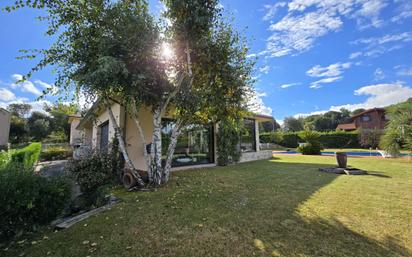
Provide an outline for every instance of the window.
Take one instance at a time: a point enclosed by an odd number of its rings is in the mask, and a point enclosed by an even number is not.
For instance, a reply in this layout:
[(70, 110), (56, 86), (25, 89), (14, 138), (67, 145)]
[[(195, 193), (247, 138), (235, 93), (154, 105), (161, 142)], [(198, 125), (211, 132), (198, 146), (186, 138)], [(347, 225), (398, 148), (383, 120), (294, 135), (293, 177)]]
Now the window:
[(371, 119), (369, 115), (363, 115), (362, 117), (362, 121), (367, 122), (369, 122)]
[(240, 139), (240, 148), (241, 152), (252, 152), (256, 151), (256, 137), (255, 124), (255, 120), (251, 119), (244, 119), (244, 128), (242, 131)]
[[(193, 124), (185, 127), (178, 139), (173, 157), (172, 167), (177, 167), (181, 166), (205, 164), (211, 163), (214, 161), (213, 136), (213, 128), (212, 124), (204, 125)], [(169, 119), (162, 119), (162, 159), (165, 160), (167, 151), (170, 141), (171, 133), (174, 125), (174, 121)]]
[(105, 154), (109, 153), (108, 152), (109, 138), (109, 122), (107, 121), (100, 125), (100, 138), (99, 147), (100, 153)]

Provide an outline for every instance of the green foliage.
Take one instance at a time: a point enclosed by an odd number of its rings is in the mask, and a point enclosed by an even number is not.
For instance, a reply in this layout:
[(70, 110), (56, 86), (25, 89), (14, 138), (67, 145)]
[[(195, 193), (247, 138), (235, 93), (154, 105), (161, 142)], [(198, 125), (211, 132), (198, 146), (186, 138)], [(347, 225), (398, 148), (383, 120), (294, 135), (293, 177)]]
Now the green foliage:
[(10, 131), (9, 138), (10, 142), (16, 144), (16, 143), (20, 143), (27, 142), (29, 138), (29, 129), (27, 124), (27, 120), (23, 118), (21, 118), (17, 116), (12, 115), (11, 117), (10, 124)]
[(25, 231), (33, 231), (40, 225), (44, 225), (48, 223), (61, 213), (70, 197), (70, 186), (66, 180), (62, 179), (47, 179), (34, 174), (32, 169), (15, 163), (10, 165), (0, 172), (0, 211), (1, 215), (0, 224), (0, 240), (7, 239), (15, 235), (20, 234)]
[[(359, 148), (359, 133), (355, 131), (356, 132), (334, 131), (328, 132), (320, 132), (319, 140), (324, 147), (329, 148)], [(301, 141), (298, 135), (299, 132), (275, 132), (273, 133), (264, 133), (260, 134), (260, 141), (263, 143), (272, 143), (291, 148), (296, 148)]]
[(42, 146), (41, 147), (41, 143), (32, 143), (27, 146), (21, 149), (16, 150), (13, 154), (12, 157), (12, 162), (21, 164), (27, 168), (32, 168), (37, 162), (39, 158)]
[(319, 142), (320, 134), (319, 132), (311, 130), (305, 130), (298, 133), (299, 138), (300, 138), (306, 142), (307, 143)]
[(1, 170), (7, 166), (11, 162), (12, 156), (13, 151), (12, 150), (4, 151), (6, 150), (1, 150), (0, 153), (0, 170)]
[(297, 151), (303, 154), (304, 155), (319, 155), (321, 154), (321, 150), (323, 150), (323, 148), (319, 142), (313, 142), (311, 143), (307, 143), (300, 146), (298, 146)]
[(320, 138), (320, 133), (315, 131), (310, 130), (306, 130), (298, 133), (299, 138), (300, 138), (305, 141), (305, 144), (300, 145), (297, 149), (298, 152), (300, 152), (305, 155), (319, 155), (321, 154), (322, 146), (319, 140)]
[(58, 146), (52, 146), (54, 147), (49, 147), (41, 152), (41, 153), (40, 157), (42, 161), (63, 160), (64, 159), (66, 159), (72, 156), (72, 151), (69, 149), (64, 147)]
[(47, 136), (50, 132), (50, 128), (49, 123), (50, 125), (49, 119), (50, 119), (45, 113), (39, 112), (32, 112), (31, 116), (28, 118), (28, 122), (29, 134), (34, 141), (40, 141)]
[(400, 149), (404, 148), (412, 152), (412, 97), (405, 102), (394, 105), (387, 108), (387, 116), (389, 117), (389, 121), (385, 129), (384, 134), (381, 139), (380, 147), (389, 153), (393, 155), (399, 155)]
[(32, 108), (33, 107), (29, 104), (25, 103), (13, 103), (8, 105), (7, 109), (10, 111), (11, 115), (20, 118), (26, 118), (30, 112)]
[(377, 148), (379, 144), (380, 138), (382, 136), (383, 132), (382, 130), (378, 129), (363, 130), (361, 129), (359, 133), (359, 142), (361, 146), (366, 148), (370, 147), (373, 148)]
[(304, 127), (312, 130), (321, 131), (334, 131), (339, 124), (347, 122), (351, 114), (349, 110), (343, 109), (339, 110), (341, 111), (329, 111), (323, 114), (313, 115), (304, 118)]
[(217, 133), (217, 155), (218, 155), (217, 159), (218, 165), (223, 166), (233, 163), (238, 162), (240, 158), (241, 154), (240, 150), (238, 148), (239, 141), (240, 137), (239, 137), (241, 129), (240, 122), (225, 120), (219, 123), (219, 127)]
[(63, 131), (53, 131), (41, 142), (48, 143), (64, 143), (68, 142), (68, 134), (67, 134)]
[(285, 132), (286, 131), (291, 132), (300, 131), (304, 129), (304, 118), (300, 117), (299, 118), (291, 117), (286, 117), (284, 120), (284, 124), (283, 124)]
[(98, 206), (103, 204), (105, 195), (107, 192), (107, 187), (111, 184), (118, 182), (121, 174), (121, 163), (119, 159), (118, 150), (112, 149), (117, 145), (113, 143), (111, 151), (113, 154), (102, 155), (96, 153), (84, 159), (74, 160), (70, 161), (68, 170), (78, 184), (84, 196), (85, 203), (83, 207), (84, 208), (91, 206)]

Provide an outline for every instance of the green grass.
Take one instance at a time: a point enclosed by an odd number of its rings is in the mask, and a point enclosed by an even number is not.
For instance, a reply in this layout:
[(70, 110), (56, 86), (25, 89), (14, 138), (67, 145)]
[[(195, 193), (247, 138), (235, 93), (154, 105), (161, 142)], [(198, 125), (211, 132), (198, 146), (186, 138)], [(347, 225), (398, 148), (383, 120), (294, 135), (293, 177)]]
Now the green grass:
[[(18, 256), (21, 252), (28, 256), (101, 256), (262, 256), (412, 256), (412, 162), (401, 160), (366, 158), (349, 158), (349, 165), (371, 171), (375, 175), (359, 176), (336, 175), (319, 172), (317, 168), (334, 165), (334, 157), (316, 156), (282, 156), (270, 161), (262, 161), (209, 169), (175, 172), (169, 185), (154, 192), (142, 192), (128, 193), (121, 189), (114, 190), (123, 202), (104, 213), (80, 223), (69, 229), (57, 232), (45, 231), (19, 245), (15, 244), (8, 249), (7, 256)], [(260, 251), (254, 244), (255, 239), (261, 240), (265, 249)]]

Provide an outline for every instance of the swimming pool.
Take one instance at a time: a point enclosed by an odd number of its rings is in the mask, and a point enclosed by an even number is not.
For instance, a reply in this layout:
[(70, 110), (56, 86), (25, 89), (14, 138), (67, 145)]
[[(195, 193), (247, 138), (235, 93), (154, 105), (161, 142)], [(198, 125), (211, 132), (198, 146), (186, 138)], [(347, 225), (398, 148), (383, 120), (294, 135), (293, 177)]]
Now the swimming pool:
[[(346, 152), (347, 156), (360, 157), (372, 157), (370, 156), (382, 157), (382, 155), (378, 152)], [(293, 151), (286, 151), (282, 152), (274, 152), (274, 154), (300, 154), (299, 152)], [(335, 155), (335, 152), (324, 151), (320, 153), (322, 154), (320, 155)], [(411, 156), (410, 154), (401, 154), (400, 157), (406, 157)]]

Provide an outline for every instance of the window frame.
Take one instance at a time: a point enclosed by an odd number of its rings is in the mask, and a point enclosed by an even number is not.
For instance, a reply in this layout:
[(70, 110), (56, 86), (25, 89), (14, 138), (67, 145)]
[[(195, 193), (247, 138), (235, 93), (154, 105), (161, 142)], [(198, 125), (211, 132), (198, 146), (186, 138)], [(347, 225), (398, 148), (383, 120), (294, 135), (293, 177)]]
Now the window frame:
[[(200, 165), (211, 164), (215, 163), (215, 128), (213, 123), (204, 124), (200, 123), (198, 124), (194, 123), (192, 124), (185, 125), (188, 126), (194, 125), (196, 126), (200, 126), (200, 125), (207, 129), (210, 135), (209, 134), (208, 141), (209, 139), (208, 145), (209, 157), (209, 161), (206, 163), (193, 163), (185, 165), (174, 165), (172, 161), (172, 168), (177, 167), (195, 166)], [(169, 122), (174, 122), (177, 120), (170, 118), (163, 118), (161, 119), (162, 127), (161, 139), (162, 141), (163, 134), (163, 127), (164, 129), (163, 123), (164, 121)], [(162, 149), (162, 156), (164, 154)], [(164, 147), (162, 142), (162, 148), (163, 148)], [(181, 135), (179, 137), (183, 135), (181, 133)], [(176, 152), (174, 152), (175, 156)]]
[(253, 152), (257, 152), (257, 148), (256, 133), (256, 120), (251, 118), (244, 118), (243, 121), (243, 125), (245, 129), (245, 121), (251, 121), (253, 122), (252, 137), (253, 141), (252, 146), (252, 150), (243, 151), (242, 148), (243, 141), (242, 138), (243, 136), (241, 131), (241, 133), (239, 137), (239, 143), (240, 151), (243, 153)]

